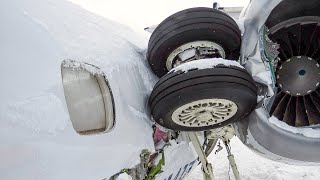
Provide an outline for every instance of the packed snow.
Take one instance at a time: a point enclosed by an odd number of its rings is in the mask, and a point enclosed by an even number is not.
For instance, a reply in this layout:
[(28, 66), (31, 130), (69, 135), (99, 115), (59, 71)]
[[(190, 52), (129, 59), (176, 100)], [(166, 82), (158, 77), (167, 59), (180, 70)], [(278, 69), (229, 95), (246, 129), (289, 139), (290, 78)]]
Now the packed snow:
[(297, 127), (290, 126), (284, 122), (277, 119), (277, 118), (273, 116), (268, 119), (269, 121), (270, 122), (280, 128), (286, 130), (295, 134), (300, 134), (306, 137), (315, 138), (320, 138), (320, 130), (319, 128), (305, 127), (301, 127), (297, 128)]

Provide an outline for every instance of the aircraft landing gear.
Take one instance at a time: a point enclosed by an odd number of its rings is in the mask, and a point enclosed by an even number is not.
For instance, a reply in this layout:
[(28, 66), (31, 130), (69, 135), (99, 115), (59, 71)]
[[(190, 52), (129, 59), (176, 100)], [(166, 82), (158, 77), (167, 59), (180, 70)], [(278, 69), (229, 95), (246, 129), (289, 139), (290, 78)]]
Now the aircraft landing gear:
[(214, 178), (212, 169), (212, 165), (208, 162), (205, 152), (203, 151), (201, 143), (200, 143), (198, 138), (195, 132), (188, 132), (188, 135), (192, 143), (195, 150), (198, 155), (200, 161), (202, 165), (202, 169), (204, 178), (204, 180), (213, 180)]
[[(233, 127), (231, 124), (223, 127), (210, 130), (209, 134), (208, 135), (208, 139), (215, 139), (217, 142), (220, 138), (224, 143), (228, 154), (228, 157), (229, 163), (232, 169), (234, 176), (236, 180), (241, 180), (239, 172), (233, 155), (231, 152), (230, 143), (230, 139), (234, 136), (235, 132)], [(213, 170), (211, 163), (208, 162), (207, 157), (205, 153), (202, 148), (202, 146), (195, 132), (188, 132), (188, 135), (192, 143), (202, 165), (202, 168), (204, 180), (212, 180), (214, 179)]]

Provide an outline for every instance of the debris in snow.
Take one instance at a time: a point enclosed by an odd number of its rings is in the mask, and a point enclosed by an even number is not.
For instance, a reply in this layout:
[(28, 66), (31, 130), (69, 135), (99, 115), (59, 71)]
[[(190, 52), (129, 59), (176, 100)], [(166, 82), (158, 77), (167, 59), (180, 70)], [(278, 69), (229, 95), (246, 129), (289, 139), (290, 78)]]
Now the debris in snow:
[(300, 128), (290, 126), (284, 122), (277, 119), (277, 118), (273, 116), (268, 119), (269, 121), (270, 122), (280, 128), (285, 130), (296, 134), (300, 134), (306, 137), (315, 138), (320, 138), (320, 130), (319, 128), (305, 127), (298, 127)]
[(174, 68), (169, 72), (175, 72), (180, 70), (186, 72), (190, 70), (191, 69), (206, 69), (215, 67), (219, 65), (224, 65), (229, 67), (230, 66), (235, 66), (244, 69), (244, 67), (240, 65), (237, 61), (230, 60), (226, 60), (221, 58), (212, 58), (208, 59), (202, 59), (185, 63)]

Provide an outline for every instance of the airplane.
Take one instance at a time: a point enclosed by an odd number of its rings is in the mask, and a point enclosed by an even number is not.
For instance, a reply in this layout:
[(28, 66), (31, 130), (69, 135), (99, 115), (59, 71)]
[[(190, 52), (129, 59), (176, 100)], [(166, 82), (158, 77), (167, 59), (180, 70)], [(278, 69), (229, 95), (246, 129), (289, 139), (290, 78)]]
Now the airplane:
[[(2, 3), (0, 7), (0, 19), (3, 24), (0, 30), (1, 43), (0, 54), (1, 64), (0, 79), (2, 83), (0, 98), (0, 179), (159, 179), (163, 180), (184, 179), (200, 164), (204, 179), (214, 179), (212, 166), (207, 159), (220, 142), (224, 143), (235, 179), (241, 179), (229, 142), (236, 136), (251, 150), (269, 159), (291, 164), (319, 165), (320, 129), (320, 41), (319, 14), (320, 2), (313, 0), (253, 0), (240, 12), (235, 8), (227, 9), (214, 4), (212, 8), (196, 7), (179, 11), (152, 28), (146, 28), (152, 33), (149, 39), (122, 25), (91, 13), (72, 3), (64, 0), (31, 0), (23, 1), (13, 0)], [(237, 13), (241, 14), (237, 19), (230, 17)]]

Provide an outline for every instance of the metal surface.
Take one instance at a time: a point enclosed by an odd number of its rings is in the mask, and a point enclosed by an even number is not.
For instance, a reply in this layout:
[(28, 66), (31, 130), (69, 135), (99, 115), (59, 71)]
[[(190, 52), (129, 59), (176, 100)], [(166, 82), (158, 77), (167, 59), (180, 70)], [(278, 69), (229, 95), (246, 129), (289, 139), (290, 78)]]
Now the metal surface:
[[(211, 55), (215, 52), (219, 57), (224, 58), (225, 58), (225, 52), (223, 48), (219, 45), (216, 43), (209, 41), (193, 41), (195, 42), (190, 42), (182, 45), (173, 50), (169, 55), (166, 62), (166, 66), (168, 70), (168, 71), (177, 66), (183, 63), (188, 62), (194, 60), (201, 59), (205, 58), (206, 55)], [(181, 56), (183, 56), (183, 53), (188, 53), (188, 57), (190, 53), (191, 48), (192, 49), (195, 50), (193, 54), (192, 53), (188, 59), (181, 59)], [(201, 48), (207, 48), (205, 49), (209, 52), (205, 52), (201, 51)]]
[(236, 180), (240, 180), (241, 179), (240, 174), (237, 167), (236, 162), (234, 158), (234, 156), (231, 152), (231, 150), (230, 146), (229, 141), (225, 141), (224, 143), (227, 151), (228, 156), (227, 157), (229, 161), (229, 163), (233, 172), (234, 176)]
[(103, 75), (96, 74), (94, 75), (86, 70), (81, 68), (77, 69), (70, 67), (66, 67), (62, 66), (61, 70), (65, 97), (71, 121), (74, 128), (79, 134), (92, 134), (109, 131), (114, 125), (114, 114), (113, 101), (111, 92)]
[(227, 141), (233, 138), (235, 134), (235, 130), (232, 124), (231, 124), (218, 128), (211, 129), (207, 136), (209, 140), (210, 139), (222, 139), (223, 141)]
[[(307, 137), (301, 134), (297, 133), (293, 133), (283, 129), (271, 123), (268, 119), (268, 112), (261, 108), (255, 111), (248, 117), (251, 121), (246, 122), (246, 120), (241, 121), (237, 123), (237, 131), (240, 133), (239, 138), (243, 143), (260, 154), (261, 155), (273, 160), (292, 164), (309, 165), (315, 165), (312, 163), (320, 163), (319, 149), (320, 145), (320, 138), (315, 138)], [(315, 130), (319, 130), (319, 127), (314, 127)]]
[(305, 17), (300, 17), (287, 20), (280, 23), (271, 28), (268, 35), (273, 42), (276, 42), (280, 45), (278, 58), (279, 60), (276, 67), (276, 78), (278, 90), (276, 94), (269, 114), (272, 115), (283, 121), (289, 125), (299, 127), (312, 125), (320, 123), (320, 106), (319, 102), (320, 96), (320, 52), (318, 46), (318, 35), (320, 32), (320, 17), (307, 16)]
[(238, 109), (237, 105), (233, 102), (229, 100), (223, 99), (204, 99), (202, 100), (194, 101), (184, 105), (176, 109), (173, 113), (171, 119), (176, 123), (182, 126), (191, 127), (201, 127), (213, 125), (218, 124), (225, 121), (229, 119), (236, 114)]
[(202, 148), (202, 147), (197, 136), (195, 132), (187, 132), (188, 135), (198, 156), (200, 161), (202, 165), (203, 174), (204, 178), (204, 180), (213, 180), (214, 178), (213, 174), (212, 165), (209, 163), (208, 163), (206, 155)]
[(295, 96), (301, 96), (306, 95), (316, 90), (320, 83), (320, 67), (318, 63), (313, 59), (306, 56), (296, 56), (289, 59), (282, 64), (277, 71), (277, 80), (278, 84), (282, 91), (288, 94)]

